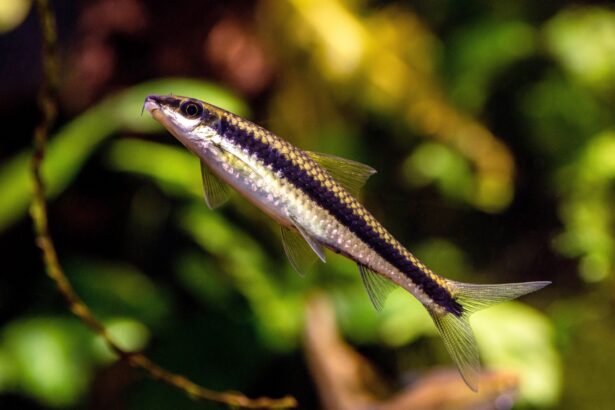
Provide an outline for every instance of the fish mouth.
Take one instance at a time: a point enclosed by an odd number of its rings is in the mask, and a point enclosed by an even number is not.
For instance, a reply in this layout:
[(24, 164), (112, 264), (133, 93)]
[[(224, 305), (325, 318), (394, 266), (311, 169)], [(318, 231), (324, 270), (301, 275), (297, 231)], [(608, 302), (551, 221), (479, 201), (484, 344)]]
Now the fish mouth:
[(144, 102), (143, 109), (148, 111), (152, 117), (177, 139), (183, 144), (187, 146), (185, 142), (186, 138), (181, 131), (169, 116), (164, 108), (172, 104), (179, 105), (175, 104), (177, 99), (174, 97), (155, 95), (148, 95)]
[(170, 107), (174, 109), (179, 108), (180, 105), (184, 97), (179, 97), (171, 95), (159, 95), (153, 94), (146, 97), (144, 103), (144, 108), (151, 112), (154, 109), (158, 109), (162, 106)]
[(147, 110), (152, 116), (154, 119), (163, 125), (168, 128), (170, 125), (166, 117), (163, 113), (161, 108), (162, 98), (163, 97), (155, 95), (151, 95), (146, 97), (145, 102), (144, 100), (143, 110)]
[(155, 112), (159, 111), (160, 108), (159, 99), (158, 97), (154, 95), (149, 95), (151, 96), (147, 96), (144, 102), (143, 109), (147, 110), (153, 117)]

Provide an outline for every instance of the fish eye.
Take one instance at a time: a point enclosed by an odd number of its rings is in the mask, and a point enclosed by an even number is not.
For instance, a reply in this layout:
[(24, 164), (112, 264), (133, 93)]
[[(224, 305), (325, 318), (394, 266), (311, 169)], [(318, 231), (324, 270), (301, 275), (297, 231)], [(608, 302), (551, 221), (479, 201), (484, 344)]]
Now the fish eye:
[(199, 116), (203, 113), (203, 109), (201, 105), (192, 101), (185, 101), (180, 105), (180, 109), (183, 115), (187, 117), (188, 118), (195, 118)]

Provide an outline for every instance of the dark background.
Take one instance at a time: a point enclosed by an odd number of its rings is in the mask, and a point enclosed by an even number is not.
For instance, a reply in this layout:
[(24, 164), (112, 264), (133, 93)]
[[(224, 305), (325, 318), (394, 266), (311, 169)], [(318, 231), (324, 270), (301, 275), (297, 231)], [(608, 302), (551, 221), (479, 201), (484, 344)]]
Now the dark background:
[[(213, 389), (241, 391), (251, 396), (293, 394), (307, 409), (321, 406), (301, 346), (306, 299), (315, 292), (323, 292), (333, 301), (343, 336), (381, 370), (389, 385), (398, 388), (436, 366), (451, 366), (425, 312), (409, 295), (396, 291), (382, 313), (373, 312), (353, 264), (335, 256), (303, 279), (294, 273), (283, 255), (276, 227), (238, 195), (223, 209), (211, 213), (201, 201), (198, 162), (146, 115), (139, 117), (143, 98), (150, 93), (186, 94), (223, 106), (262, 125), (304, 149), (330, 153), (367, 163), (379, 171), (367, 184), (362, 200), (387, 228), (440, 275), (475, 284), (551, 279), (553, 285), (523, 300), (486, 311), (474, 323), (485, 367), (508, 370), (519, 376), (518, 408), (609, 408), (613, 397), (609, 381), (615, 379), (613, 307), (615, 135), (613, 117), (615, 81), (615, 12), (609, 2), (457, 1), (410, 2), (394, 1), (178, 1), (98, 0), (51, 2), (57, 15), (61, 60), (60, 116), (50, 142), (45, 174), (50, 186), (50, 224), (62, 263), (81, 296), (127, 349), (142, 349), (159, 363)], [(41, 80), (41, 39), (35, 14), (14, 15), (0, 7), (0, 256), (0, 408), (218, 408), (213, 404), (196, 404), (182, 394), (115, 361), (96, 336), (69, 314), (64, 301), (44, 273), (27, 213), (30, 188), (27, 170), (31, 134), (40, 117), (35, 100)], [(29, 11), (27, 0), (15, 0), (14, 7)]]

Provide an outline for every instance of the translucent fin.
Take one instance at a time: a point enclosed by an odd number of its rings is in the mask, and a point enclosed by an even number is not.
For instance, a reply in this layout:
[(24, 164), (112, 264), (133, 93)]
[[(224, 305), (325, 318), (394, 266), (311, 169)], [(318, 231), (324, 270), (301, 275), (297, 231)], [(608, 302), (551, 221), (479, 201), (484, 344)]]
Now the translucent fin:
[(206, 164), (201, 161), (201, 174), (202, 178), (205, 202), (210, 209), (214, 209), (224, 204), (228, 200), (229, 196), (228, 189), (224, 183), (216, 176), (212, 173)]
[(374, 272), (364, 265), (358, 264), (359, 269), (363, 283), (367, 291), (369, 297), (376, 310), (380, 311), (384, 305), (387, 297), (390, 292), (395, 289), (395, 284), (384, 277)]
[(314, 238), (309, 235), (301, 226), (300, 224), (296, 223), (296, 221), (291, 215), (291, 219), (293, 222), (294, 226), (309, 246), (320, 259), (324, 263), (326, 263), (326, 259), (323, 246)]
[(456, 301), (463, 306), (463, 313), (459, 316), (449, 313), (441, 313), (428, 309), (430, 314), (444, 341), (445, 347), (455, 362), (464, 381), (474, 391), (478, 391), (480, 367), (478, 350), (474, 336), (469, 323), (469, 318), (471, 314), (477, 311), (504, 301), (513, 299), (538, 290), (551, 283), (547, 281), (503, 284), (493, 285), (479, 285), (448, 281)]
[(288, 258), (290, 263), (299, 274), (304, 275), (316, 261), (317, 257), (312, 250), (309, 244), (305, 241), (301, 235), (287, 227), (281, 226), (281, 236), (284, 250)]
[(551, 283), (550, 281), (542, 281), (488, 285), (462, 283), (449, 280), (448, 282), (454, 290), (456, 299), (464, 308), (465, 312), (469, 315), (475, 312), (494, 305), (504, 301), (511, 300), (543, 288)]
[(478, 385), (480, 369), (479, 354), (476, 342), (471, 328), (467, 316), (463, 315), (458, 317), (451, 313), (441, 314), (431, 311), (429, 312), (439, 332), (442, 337), (446, 348), (456, 365), (463, 379), (470, 389), (476, 392), (478, 391)]
[(369, 166), (358, 162), (331, 155), (313, 152), (306, 152), (313, 160), (326, 169), (329, 174), (353, 196), (358, 197), (361, 189), (365, 184), (368, 178), (378, 171)]

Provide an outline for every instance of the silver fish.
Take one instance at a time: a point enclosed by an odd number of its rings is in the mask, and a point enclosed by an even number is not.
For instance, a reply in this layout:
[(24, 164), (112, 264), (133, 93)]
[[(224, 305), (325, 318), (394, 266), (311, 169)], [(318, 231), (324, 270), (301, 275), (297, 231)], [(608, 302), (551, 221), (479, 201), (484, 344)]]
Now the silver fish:
[(545, 281), (491, 285), (466, 284), (446, 279), (434, 273), (397, 241), (356, 199), (359, 190), (375, 171), (369, 166), (330, 155), (303, 151), (263, 128), (238, 116), (207, 103), (189, 97), (152, 95), (146, 98), (144, 108), (187, 148), (200, 158), (206, 203), (211, 209), (221, 205), (227, 198), (226, 186), (230, 185), (280, 224), (284, 249), (293, 267), (301, 274), (316, 257), (326, 262), (325, 247), (355, 261), (371, 301), (377, 309), (381, 308), (388, 292), (398, 285), (419, 299), (429, 312), (464, 380), (471, 389), (477, 391), (480, 366), (478, 350), (468, 319), (474, 311), (541, 289), (551, 282)]

